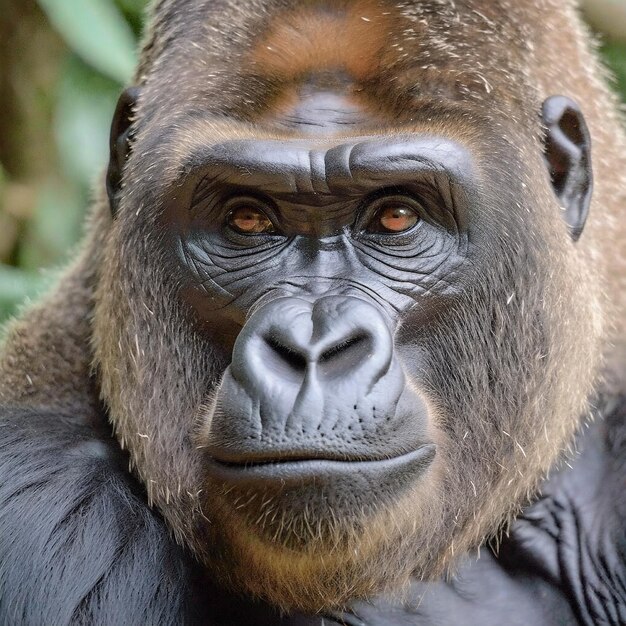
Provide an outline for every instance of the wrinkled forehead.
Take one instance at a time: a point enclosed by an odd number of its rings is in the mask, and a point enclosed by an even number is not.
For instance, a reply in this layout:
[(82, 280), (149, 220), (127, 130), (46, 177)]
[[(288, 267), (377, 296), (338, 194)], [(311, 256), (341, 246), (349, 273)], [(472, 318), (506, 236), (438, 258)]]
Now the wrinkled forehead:
[(296, 139), (274, 140), (233, 140), (215, 144), (194, 154), (192, 161), (198, 169), (206, 170), (222, 183), (258, 188), (273, 194), (337, 194), (366, 191), (383, 186), (400, 186), (414, 182), (419, 174), (445, 175), (451, 183), (468, 184), (474, 176), (474, 167), (469, 151), (459, 143), (446, 138), (426, 135), (417, 137), (357, 138), (340, 143)]

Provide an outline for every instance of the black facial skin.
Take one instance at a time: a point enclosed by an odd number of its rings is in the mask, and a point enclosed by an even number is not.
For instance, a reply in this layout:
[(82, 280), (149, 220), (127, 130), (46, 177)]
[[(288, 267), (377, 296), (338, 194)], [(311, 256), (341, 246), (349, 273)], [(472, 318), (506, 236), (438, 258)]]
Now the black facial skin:
[[(334, 494), (366, 493), (376, 481), (380, 492), (398, 494), (412, 485), (435, 457), (436, 447), (428, 433), (429, 412), (417, 390), (405, 382), (398, 329), (409, 316), (413, 327), (425, 325), (432, 316), (450, 306), (467, 278), (464, 266), (469, 250), (468, 217), (479, 196), (479, 182), (470, 153), (458, 143), (438, 136), (361, 137), (336, 145), (298, 140), (273, 141), (247, 140), (222, 142), (193, 157), (184, 179), (176, 184), (164, 212), (165, 225), (183, 274), (182, 295), (214, 337), (220, 338), (232, 356), (212, 406), (210, 424), (200, 444), (207, 452), (209, 473), (226, 483), (267, 491), (276, 486), (285, 498), (285, 484), (298, 488), (287, 496), (293, 504), (319, 496), (321, 486), (330, 505)], [(399, 203), (418, 218), (414, 226), (399, 232), (383, 232), (379, 214), (389, 202)], [(232, 222), (241, 209), (250, 207), (262, 225), (248, 235)]]
[[(387, 491), (398, 493), (434, 458), (435, 448), (427, 433), (428, 415), (422, 399), (407, 383), (394, 344), (395, 331), (408, 311), (422, 307), (425, 317), (454, 297), (457, 274), (467, 251), (466, 212), (476, 184), (469, 155), (461, 146), (441, 137), (400, 137), (392, 139), (364, 138), (331, 147), (298, 141), (234, 141), (217, 145), (193, 159), (201, 163), (185, 179), (164, 213), (185, 281), (184, 297), (216, 334), (237, 339), (214, 405), (206, 445), (214, 470), (226, 480), (299, 482), (324, 481), (332, 485), (364, 476), (364, 492), (372, 479), (394, 483)], [(268, 233), (244, 234), (232, 225), (232, 211), (243, 206), (265, 213)], [(382, 210), (398, 205), (416, 224), (399, 232), (386, 232), (380, 222)]]
[[(469, 156), (461, 147), (443, 138), (362, 139), (325, 150), (299, 142), (235, 141), (215, 146), (196, 159), (202, 162), (173, 192), (165, 216), (183, 266), (189, 271), (191, 284), (199, 294), (192, 298), (201, 318), (225, 308), (231, 317), (242, 324), (249, 308), (278, 295), (352, 293), (375, 302), (392, 317), (413, 306), (419, 293), (451, 295), (442, 281), (461, 263), (467, 244), (465, 229), (468, 198), (474, 193)], [(367, 232), (374, 205), (384, 196), (405, 196), (419, 213), (419, 223), (408, 232), (384, 234)], [(226, 226), (228, 207), (233, 198), (253, 196), (276, 226), (274, 234), (249, 236), (239, 234)]]

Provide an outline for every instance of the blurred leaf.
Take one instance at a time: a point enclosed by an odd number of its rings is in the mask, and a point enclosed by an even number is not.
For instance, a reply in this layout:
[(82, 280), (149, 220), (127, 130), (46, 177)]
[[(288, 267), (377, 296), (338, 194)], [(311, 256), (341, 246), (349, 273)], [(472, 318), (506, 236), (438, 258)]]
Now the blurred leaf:
[(122, 84), (128, 83), (131, 79), (136, 61), (136, 40), (130, 27), (117, 7), (108, 0), (38, 0), (40, 5), (52, 23), (73, 50), (89, 64), (114, 80)]
[(124, 15), (137, 36), (142, 32), (144, 17), (144, 13), (147, 2), (146, 0), (116, 0), (117, 6), (123, 11)]
[(70, 59), (65, 67), (60, 80), (55, 118), (55, 134), (63, 171), (86, 192), (92, 185), (95, 178), (104, 168), (108, 159), (108, 142), (110, 125), (115, 106), (121, 90), (118, 84), (102, 76), (96, 75), (77, 59)]
[(604, 44), (601, 50), (604, 57), (615, 76), (616, 80), (616, 86), (623, 99), (626, 99), (626, 43), (621, 42), (609, 41)]
[(117, 5), (124, 11), (138, 16), (142, 16), (144, 10), (147, 4), (147, 0), (117, 0)]
[(18, 255), (19, 266), (29, 270), (35, 270), (42, 267), (57, 264), (67, 259), (80, 235), (86, 201), (85, 196), (76, 188), (51, 181), (41, 187), (33, 216), (27, 225)]
[(117, 5), (124, 13), (127, 19), (129, 19), (132, 23), (133, 27), (137, 26), (141, 28), (143, 23), (145, 10), (148, 3), (147, 0), (116, 0)]
[(23, 270), (4, 265), (0, 265), (0, 322), (5, 320), (14, 313), (18, 306), (27, 298), (33, 298), (40, 294), (52, 280), (52, 278), (43, 276), (38, 273)]

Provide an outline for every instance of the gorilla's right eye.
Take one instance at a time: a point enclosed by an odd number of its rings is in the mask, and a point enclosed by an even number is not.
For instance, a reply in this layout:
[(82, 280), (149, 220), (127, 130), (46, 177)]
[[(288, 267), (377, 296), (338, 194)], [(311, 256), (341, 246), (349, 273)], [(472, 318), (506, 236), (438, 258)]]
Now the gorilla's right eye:
[(399, 234), (404, 233), (412, 229), (420, 220), (420, 211), (423, 210), (420, 203), (408, 196), (394, 194), (389, 196), (382, 197), (374, 201), (370, 206), (373, 216), (367, 225), (365, 230), (370, 233), (387, 234)]
[(226, 223), (231, 229), (240, 234), (249, 235), (276, 233), (276, 230), (273, 223), (263, 210), (256, 199), (248, 198), (242, 198), (230, 203), (230, 209), (226, 218)]

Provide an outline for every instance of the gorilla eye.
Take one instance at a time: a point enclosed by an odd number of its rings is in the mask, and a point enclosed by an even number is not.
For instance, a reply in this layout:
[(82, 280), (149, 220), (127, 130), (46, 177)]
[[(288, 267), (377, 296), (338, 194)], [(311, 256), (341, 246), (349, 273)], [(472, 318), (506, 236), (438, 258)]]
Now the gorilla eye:
[(275, 228), (273, 223), (268, 217), (262, 209), (258, 206), (258, 202), (252, 199), (246, 200), (238, 200), (236, 204), (229, 212), (226, 219), (227, 225), (235, 231), (241, 234), (251, 235), (260, 234), (275, 233)]
[(377, 206), (373, 217), (369, 222), (366, 228), (367, 232), (374, 233), (389, 234), (406, 232), (412, 228), (419, 222), (420, 218), (418, 212), (421, 207), (417, 202), (408, 197), (392, 198), (387, 197), (375, 202)]

